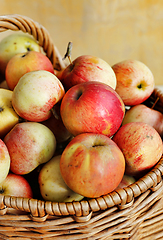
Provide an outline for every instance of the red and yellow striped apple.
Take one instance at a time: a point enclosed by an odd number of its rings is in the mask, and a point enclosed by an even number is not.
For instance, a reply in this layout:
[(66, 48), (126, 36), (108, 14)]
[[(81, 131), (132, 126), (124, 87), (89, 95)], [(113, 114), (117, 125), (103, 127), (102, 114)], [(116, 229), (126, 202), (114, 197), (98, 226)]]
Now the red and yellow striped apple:
[(81, 83), (74, 86), (67, 91), (64, 96), (61, 103), (61, 115), (63, 122), (65, 126), (71, 134), (75, 136), (81, 133), (88, 132), (103, 134), (110, 137), (117, 131), (121, 124), (124, 116), (125, 110), (124, 104), (120, 97), (115, 91), (115, 90), (106, 84), (98, 82), (92, 81)]
[(111, 139), (106, 136), (102, 134), (86, 133), (74, 137), (66, 147), (63, 152), (61, 156), (60, 162), (60, 166), (61, 174), (67, 186), (75, 192), (83, 196), (91, 198), (99, 197), (112, 191), (118, 186), (122, 179), (124, 174), (125, 166), (125, 160), (122, 152), (116, 144)]
[(112, 66), (112, 68), (114, 71), (117, 79), (116, 92), (119, 94), (123, 101), (126, 106), (130, 106), (137, 105), (143, 102), (150, 96), (154, 89), (155, 84), (154, 79), (154, 77), (150, 69), (143, 63), (137, 60), (132, 60), (128, 59), (130, 60), (125, 60), (117, 63)]
[(153, 127), (148, 124), (141, 122), (131, 122), (121, 126), (112, 139), (119, 147), (123, 153), (124, 157), (125, 157), (126, 165), (125, 173), (128, 175), (135, 176), (140, 176), (142, 175), (151, 169), (160, 159), (163, 153), (163, 145), (162, 140), (159, 134), (158, 133)]
[(150, 108), (143, 104), (139, 104), (132, 107), (127, 111), (126, 112), (123, 121), (122, 120), (122, 125), (124, 125), (130, 122), (142, 122), (146, 123), (150, 125), (159, 133), (162, 138), (163, 136), (163, 114), (160, 112), (154, 109)]
[(64, 69), (60, 77), (60, 79), (66, 91), (73, 86), (80, 83), (91, 81), (97, 81), (102, 82), (109, 85), (110, 86), (114, 89), (116, 88), (116, 77), (114, 72), (110, 65), (105, 61), (101, 58), (89, 55), (83, 55), (78, 57)]
[[(9, 89), (13, 90), (17, 84), (19, 80), (25, 73), (37, 70), (45, 70), (50, 72), (54, 74), (54, 70), (53, 66), (51, 62), (47, 56), (40, 52), (34, 51), (30, 51), (23, 53), (19, 53), (12, 57), (7, 64), (5, 73), (7, 85), (8, 85)], [(20, 66), (22, 67), (17, 67)]]
[(22, 175), (25, 174), (29, 173), (35, 169), (38, 166), (50, 160), (53, 156), (55, 152), (56, 148), (56, 140), (54, 135), (51, 130), (42, 124), (41, 123), (33, 122), (21, 122), (23, 123), (16, 124), (9, 133), (5, 136), (4, 141), (7, 147), (11, 160), (10, 169), (13, 173)]

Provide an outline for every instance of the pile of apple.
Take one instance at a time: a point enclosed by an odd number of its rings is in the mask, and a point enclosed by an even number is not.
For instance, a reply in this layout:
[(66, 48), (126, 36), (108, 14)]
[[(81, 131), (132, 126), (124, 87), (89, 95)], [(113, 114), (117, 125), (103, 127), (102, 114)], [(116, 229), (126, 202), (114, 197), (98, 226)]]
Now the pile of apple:
[(65, 69), (59, 71), (53, 70), (53, 65), (33, 38), (25, 34), (13, 33), (0, 42), (0, 71), (5, 80), (1, 82), (0, 96), (0, 193), (12, 196), (32, 198), (36, 197), (44, 200), (61, 202), (78, 201), (84, 198), (95, 198), (109, 193), (119, 188), (128, 186), (149, 171), (160, 159), (163, 153), (162, 137), (163, 133), (162, 124), (163, 115), (159, 111), (149, 108), (143, 104), (151, 95), (155, 86), (153, 74), (145, 64), (136, 60), (127, 60), (119, 62), (112, 66), (100, 58), (88, 55), (81, 55), (69, 64)]

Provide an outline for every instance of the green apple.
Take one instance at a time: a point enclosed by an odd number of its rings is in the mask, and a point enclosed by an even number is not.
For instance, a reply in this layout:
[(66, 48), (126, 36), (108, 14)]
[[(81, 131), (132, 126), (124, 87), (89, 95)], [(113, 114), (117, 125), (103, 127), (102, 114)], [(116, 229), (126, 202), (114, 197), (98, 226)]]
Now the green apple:
[(71, 190), (65, 183), (62, 177), (60, 170), (60, 160), (61, 156), (59, 155), (54, 157), (48, 162), (46, 163), (45, 164), (42, 168), (39, 174), (39, 178), (38, 178), (40, 189), (41, 194), (44, 200), (58, 202), (66, 202), (79, 201), (83, 199), (84, 197), (81, 195)]
[(38, 43), (33, 37), (28, 34), (15, 32), (3, 38), (0, 43), (0, 71), (1, 75), (5, 76), (5, 70), (8, 62), (14, 55), (18, 53), (22, 53), (30, 51), (35, 51), (40, 52), (41, 50), (41, 48)]

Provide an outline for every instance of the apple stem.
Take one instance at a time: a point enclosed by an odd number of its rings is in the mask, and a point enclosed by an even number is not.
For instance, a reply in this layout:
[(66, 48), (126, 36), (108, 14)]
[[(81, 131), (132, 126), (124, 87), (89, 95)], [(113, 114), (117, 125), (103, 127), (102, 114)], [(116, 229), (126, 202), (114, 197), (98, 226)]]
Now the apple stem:
[(51, 109), (51, 111), (54, 117), (58, 120), (59, 118), (59, 116), (56, 111), (54, 107)]
[(151, 109), (155, 109), (154, 108), (159, 99), (159, 97), (157, 97), (156, 101), (154, 103), (151, 108)]
[(67, 56), (71, 65), (72, 63), (71, 58), (72, 46), (72, 42), (69, 42), (67, 48), (67, 50), (64, 56), (63, 60), (66, 59)]

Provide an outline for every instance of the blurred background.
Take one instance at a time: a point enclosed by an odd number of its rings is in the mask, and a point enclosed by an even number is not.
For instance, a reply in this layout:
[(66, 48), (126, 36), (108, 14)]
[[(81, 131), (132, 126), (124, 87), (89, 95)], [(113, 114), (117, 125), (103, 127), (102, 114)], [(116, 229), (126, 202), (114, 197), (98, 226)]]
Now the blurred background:
[[(54, 43), (57, 47), (61, 55), (64, 56), (69, 41), (73, 41), (72, 60), (80, 55), (87, 54), (96, 56), (101, 58), (108, 62), (111, 66), (120, 61), (127, 59), (136, 59), (145, 63), (151, 70), (154, 76), (156, 85), (163, 85), (163, 9), (163, 0), (77, 0), (12, 0), (0, 0), (0, 15), (13, 14), (20, 14), (29, 17), (43, 25), (49, 32)], [(6, 34), (0, 33), (0, 40)]]

